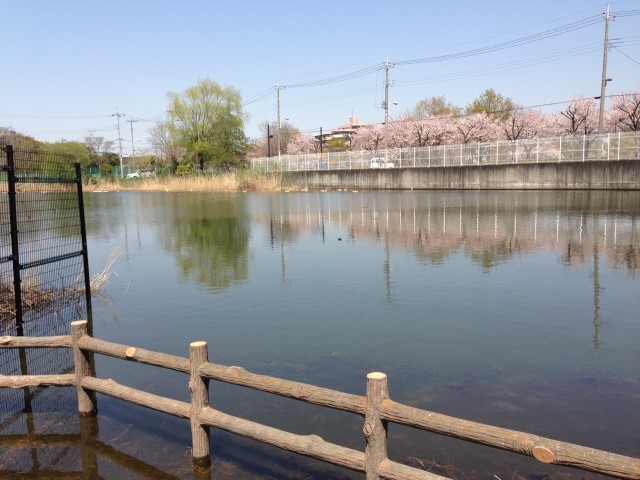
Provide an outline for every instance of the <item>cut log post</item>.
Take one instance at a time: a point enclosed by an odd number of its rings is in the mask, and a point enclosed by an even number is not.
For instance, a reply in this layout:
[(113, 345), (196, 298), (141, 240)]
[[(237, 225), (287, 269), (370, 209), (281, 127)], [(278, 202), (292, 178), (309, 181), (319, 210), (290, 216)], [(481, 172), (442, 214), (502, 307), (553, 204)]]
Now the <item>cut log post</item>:
[(83, 388), (82, 383), (83, 378), (93, 376), (91, 370), (89, 358), (89, 352), (85, 352), (81, 350), (78, 344), (79, 339), (87, 334), (87, 321), (85, 320), (71, 322), (71, 337), (75, 368), (76, 382), (78, 394), (78, 407), (80, 416), (93, 416), (97, 414), (97, 409), (96, 396), (95, 392)]
[(199, 417), (204, 408), (209, 407), (209, 393), (208, 388), (209, 382), (208, 378), (200, 376), (199, 367), (208, 362), (208, 351), (206, 342), (200, 341), (190, 343), (190, 374), (189, 387), (191, 398), (190, 420), (192, 435), (192, 459), (194, 466), (203, 469), (209, 469), (211, 466), (209, 432), (209, 426), (201, 424)]
[(376, 372), (367, 374), (366, 402), (365, 421), (363, 431), (366, 438), (365, 460), (366, 480), (380, 480), (379, 469), (381, 463), (387, 459), (387, 422), (380, 417), (380, 405), (382, 401), (389, 398), (387, 384), (387, 377), (384, 373)]

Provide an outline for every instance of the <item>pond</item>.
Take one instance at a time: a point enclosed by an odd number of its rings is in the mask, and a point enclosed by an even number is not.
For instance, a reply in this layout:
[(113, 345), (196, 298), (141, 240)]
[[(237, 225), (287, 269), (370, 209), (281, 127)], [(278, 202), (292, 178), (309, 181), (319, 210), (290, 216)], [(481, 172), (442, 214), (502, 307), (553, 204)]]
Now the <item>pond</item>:
[[(110, 280), (93, 306), (94, 335), (98, 338), (187, 357), (190, 341), (207, 341), (210, 361), (364, 396), (366, 374), (377, 370), (388, 374), (391, 399), (414, 407), (640, 458), (640, 369), (639, 192), (335, 192), (273, 193), (86, 193), (85, 198), (92, 274), (101, 270), (114, 248), (119, 252)], [(102, 460), (97, 469), (104, 478), (128, 478), (133, 464), (149, 467), (153, 477), (190, 478), (189, 423), (99, 395), (99, 441), (124, 455), (120, 465)], [(390, 424), (388, 454), (395, 460), (455, 478), (601, 478), (596, 475), (545, 465), (525, 457)], [(315, 434), (346, 447), (363, 450), (362, 418), (212, 381), (211, 405), (222, 411), (299, 434)], [(211, 429), (214, 478), (364, 478), (358, 474)], [(187, 402), (186, 376), (98, 356), (96, 363), (98, 376)], [(71, 404), (69, 418), (76, 422)]]

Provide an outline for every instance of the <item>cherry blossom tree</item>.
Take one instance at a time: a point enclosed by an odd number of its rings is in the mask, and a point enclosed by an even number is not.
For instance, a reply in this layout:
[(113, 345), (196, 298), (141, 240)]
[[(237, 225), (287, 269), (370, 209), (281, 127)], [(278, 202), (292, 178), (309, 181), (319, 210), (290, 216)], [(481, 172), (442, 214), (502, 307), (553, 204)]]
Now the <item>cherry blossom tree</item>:
[(298, 133), (291, 138), (287, 146), (287, 153), (293, 155), (311, 153), (318, 153), (320, 149), (320, 141), (313, 136), (309, 134), (304, 134)]
[(405, 117), (399, 117), (390, 121), (387, 130), (388, 139), (387, 143), (389, 148), (406, 148), (414, 145), (412, 132), (411, 132), (409, 119)]
[(539, 111), (519, 109), (511, 112), (506, 120), (500, 124), (502, 132), (508, 140), (529, 139), (546, 136), (552, 133), (549, 122), (549, 118), (545, 116)]
[(598, 124), (598, 111), (593, 98), (586, 98), (574, 98), (565, 110), (561, 111), (556, 120), (562, 133), (573, 135), (589, 135), (597, 130)]
[(453, 138), (455, 142), (467, 144), (473, 142), (482, 142), (494, 140), (499, 138), (498, 124), (484, 113), (475, 113), (453, 119), (453, 124), (455, 127), (455, 134)]
[(618, 129), (622, 131), (640, 131), (640, 91), (634, 92), (623, 93), (617, 96), (613, 97), (612, 104), (609, 117), (612, 130)]
[(378, 125), (366, 125), (359, 128), (352, 136), (352, 150), (377, 150), (384, 144), (384, 134), (382, 126)]
[(430, 116), (418, 120), (414, 120), (407, 122), (406, 127), (411, 133), (413, 139), (412, 144), (417, 147), (432, 146), (444, 144), (449, 142), (453, 134), (451, 117), (447, 116)]

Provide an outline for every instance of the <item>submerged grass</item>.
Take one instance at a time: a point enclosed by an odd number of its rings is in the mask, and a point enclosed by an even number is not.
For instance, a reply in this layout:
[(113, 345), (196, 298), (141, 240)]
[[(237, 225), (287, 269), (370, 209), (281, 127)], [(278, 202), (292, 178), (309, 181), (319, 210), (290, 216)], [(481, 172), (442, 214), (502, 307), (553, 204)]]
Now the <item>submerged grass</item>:
[(279, 173), (261, 173), (250, 170), (240, 170), (233, 172), (229, 172), (211, 175), (200, 175), (157, 177), (138, 179), (115, 179), (91, 178), (85, 182), (85, 187), (88, 191), (95, 190), (124, 191), (160, 191), (175, 192), (198, 191), (279, 191), (285, 187), (285, 177)]

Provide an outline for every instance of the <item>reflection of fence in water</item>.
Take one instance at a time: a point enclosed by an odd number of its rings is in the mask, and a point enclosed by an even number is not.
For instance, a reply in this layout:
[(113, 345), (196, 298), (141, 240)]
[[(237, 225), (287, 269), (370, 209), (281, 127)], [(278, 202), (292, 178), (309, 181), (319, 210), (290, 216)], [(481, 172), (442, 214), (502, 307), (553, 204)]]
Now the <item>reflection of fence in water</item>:
[[(472, 252), (479, 252), (499, 246), (514, 252), (531, 252), (542, 249), (557, 252), (569, 264), (581, 264), (590, 260), (596, 244), (601, 254), (611, 266), (624, 266), (631, 271), (637, 271), (640, 256), (637, 194), (620, 192), (609, 195), (611, 201), (602, 203), (603, 214), (587, 200), (594, 197), (569, 197), (578, 199), (578, 205), (566, 204), (554, 205), (531, 194), (521, 197), (517, 195), (484, 195), (474, 198), (468, 193), (461, 195), (434, 195), (410, 194), (381, 196), (376, 194), (358, 193), (341, 195), (339, 191), (335, 196), (305, 194), (308, 201), (286, 203), (281, 211), (271, 213), (268, 221), (272, 236), (284, 235), (285, 243), (303, 232), (321, 232), (332, 226), (349, 232), (350, 238), (366, 241), (382, 235), (388, 237), (391, 246), (407, 250), (434, 249), (445, 252), (461, 249)], [(629, 205), (621, 204), (619, 198), (631, 198)], [(584, 199), (586, 206), (580, 204)]]
[[(93, 417), (77, 419), (77, 409), (74, 404), (72, 427), (63, 432), (52, 427), (52, 422), (38, 423), (33, 414), (25, 414), (25, 421), (37, 427), (26, 433), (0, 433), (0, 459), (0, 478), (7, 478), (101, 478), (97, 476), (109, 468), (120, 467), (127, 473), (132, 473), (142, 478), (150, 478), (162, 480), (176, 480), (180, 478), (165, 472), (117, 449), (99, 440), (99, 429), (97, 419)], [(76, 399), (75, 390), (59, 388), (47, 390), (67, 391)], [(210, 477), (199, 476), (201, 480)], [(26, 464), (24, 458), (29, 460)], [(105, 464), (105, 459), (110, 465)]]

